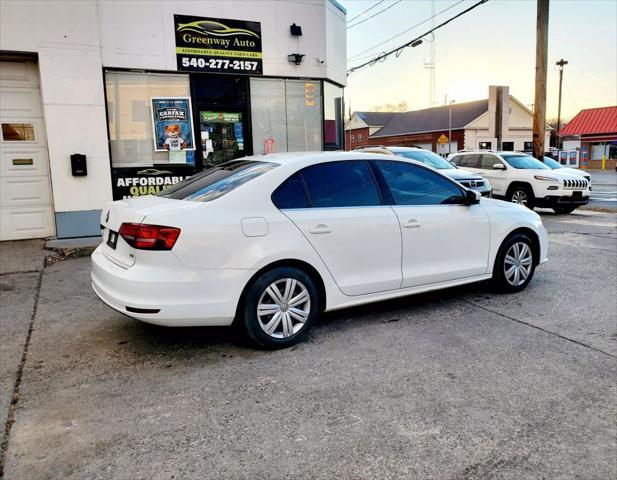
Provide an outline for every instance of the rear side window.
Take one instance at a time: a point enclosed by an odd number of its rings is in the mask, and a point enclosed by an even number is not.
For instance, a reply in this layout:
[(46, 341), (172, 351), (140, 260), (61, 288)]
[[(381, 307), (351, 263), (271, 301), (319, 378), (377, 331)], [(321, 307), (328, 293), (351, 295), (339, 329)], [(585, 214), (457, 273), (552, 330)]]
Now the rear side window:
[(483, 154), (482, 157), (481, 168), (485, 169), (489, 169), (493, 168), (493, 165), (502, 163), (500, 159), (493, 155), (485, 154)]
[(374, 178), (366, 161), (352, 161), (330, 162), (312, 166), (305, 169), (301, 172), (309, 195), (311, 206), (319, 208), (330, 207), (344, 207), (381, 205), (381, 201)]
[(180, 200), (186, 200), (202, 202), (208, 202), (220, 197), (279, 165), (267, 162), (243, 160), (234, 160), (196, 174), (189, 178), (161, 192), (158, 196)]
[(309, 204), (305, 192), (300, 175), (296, 173), (284, 182), (276, 189), (272, 195), (272, 202), (280, 209), (308, 208)]
[(480, 161), (482, 155), (478, 154), (471, 154), (469, 155), (462, 155), (460, 159), (460, 163), (457, 163), (457, 166), (472, 168), (480, 168)]
[(377, 164), (388, 186), (397, 205), (424, 205), (457, 204), (463, 203), (462, 193), (458, 186), (449, 180), (438, 174), (425, 168), (403, 162), (387, 161), (378, 161)]

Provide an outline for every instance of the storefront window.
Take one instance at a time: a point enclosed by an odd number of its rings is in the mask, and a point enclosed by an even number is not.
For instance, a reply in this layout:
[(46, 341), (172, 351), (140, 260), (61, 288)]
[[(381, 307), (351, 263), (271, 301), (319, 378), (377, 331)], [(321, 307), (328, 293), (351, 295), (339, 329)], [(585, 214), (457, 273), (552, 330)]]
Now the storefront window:
[(317, 81), (251, 78), (251, 104), (253, 148), (255, 154), (291, 151), (317, 151), (322, 150), (322, 144), (321, 83)]
[(316, 81), (286, 80), (287, 126), (287, 150), (291, 152), (296, 151), (322, 151), (321, 83)]
[(153, 135), (153, 125), (151, 107), (151, 98), (156, 97), (190, 97), (189, 75), (122, 72), (105, 72), (105, 78), (112, 164), (113, 167), (134, 167), (153, 166), (157, 164), (194, 164), (194, 150), (182, 151), (155, 151)]
[(285, 81), (281, 79), (260, 79), (252, 78), (250, 86), (251, 90), (251, 105), (253, 148), (255, 154), (271, 153), (276, 151), (283, 152), (287, 151), (286, 105), (285, 96)]
[(324, 150), (340, 150), (344, 149), (343, 142), (343, 88), (324, 81)]

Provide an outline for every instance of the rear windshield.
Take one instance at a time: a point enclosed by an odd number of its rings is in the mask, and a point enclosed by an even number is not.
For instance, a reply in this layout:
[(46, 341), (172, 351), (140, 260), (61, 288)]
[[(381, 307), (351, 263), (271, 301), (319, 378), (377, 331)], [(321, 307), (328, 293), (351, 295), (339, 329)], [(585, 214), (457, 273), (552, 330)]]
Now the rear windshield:
[(395, 149), (394, 153), (399, 156), (418, 161), (425, 164), (430, 166), (436, 169), (454, 169), (455, 167), (449, 162), (433, 152), (420, 150), (410, 150), (396, 151)]
[(545, 156), (543, 158), (544, 164), (551, 168), (552, 169), (558, 169), (563, 168), (560, 163), (549, 157)]
[(253, 179), (274, 168), (279, 165), (272, 163), (259, 161), (241, 160), (234, 160), (198, 173), (183, 181), (159, 193), (158, 196), (180, 200), (186, 200), (202, 202), (208, 202), (220, 197)]

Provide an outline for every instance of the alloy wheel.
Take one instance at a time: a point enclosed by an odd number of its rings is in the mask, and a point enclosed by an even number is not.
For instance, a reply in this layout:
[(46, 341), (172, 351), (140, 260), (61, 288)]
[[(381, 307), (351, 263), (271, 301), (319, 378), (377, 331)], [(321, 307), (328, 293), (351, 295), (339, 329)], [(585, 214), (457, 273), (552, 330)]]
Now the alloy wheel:
[(511, 201), (512, 203), (521, 204), (519, 205), (527, 206), (528, 201), (528, 197), (526, 192), (522, 190), (517, 190), (512, 194)]
[(524, 242), (516, 242), (507, 251), (504, 261), (504, 272), (507, 282), (512, 286), (517, 287), (523, 284), (527, 279), (531, 271), (533, 260), (533, 256), (530, 248), (528, 244)]
[(257, 316), (260, 327), (269, 336), (275, 338), (286, 338), (299, 332), (304, 326), (309, 317), (311, 305), (310, 295), (308, 290), (302, 282), (292, 278), (285, 278), (277, 280), (269, 285), (262, 294), (257, 305)]

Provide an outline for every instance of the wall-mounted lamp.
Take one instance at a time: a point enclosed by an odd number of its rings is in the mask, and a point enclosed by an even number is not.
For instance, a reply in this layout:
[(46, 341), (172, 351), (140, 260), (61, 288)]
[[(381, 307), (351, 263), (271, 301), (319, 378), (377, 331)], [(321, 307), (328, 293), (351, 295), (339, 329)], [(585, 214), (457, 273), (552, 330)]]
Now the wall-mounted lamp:
[(287, 56), (288, 60), (290, 63), (294, 63), (296, 65), (300, 65), (302, 62), (305, 55), (303, 54), (296, 53), (292, 53)]
[(291, 26), (290, 24), (290, 32), (292, 36), (302, 36), (302, 27), (297, 25), (294, 22)]

